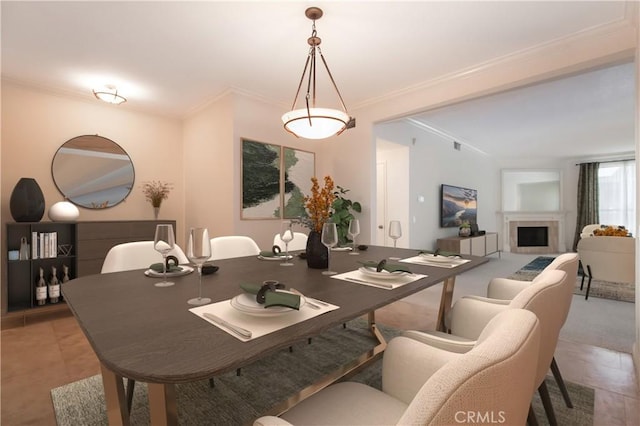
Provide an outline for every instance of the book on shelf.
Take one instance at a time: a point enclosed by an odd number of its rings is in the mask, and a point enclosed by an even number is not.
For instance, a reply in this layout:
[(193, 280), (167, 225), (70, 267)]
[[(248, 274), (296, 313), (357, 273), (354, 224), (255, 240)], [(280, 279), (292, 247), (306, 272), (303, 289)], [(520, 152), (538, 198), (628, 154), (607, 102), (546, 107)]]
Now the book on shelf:
[(31, 249), (32, 251), (32, 259), (36, 259), (53, 258), (57, 257), (57, 232), (32, 232), (31, 242), (32, 241)]

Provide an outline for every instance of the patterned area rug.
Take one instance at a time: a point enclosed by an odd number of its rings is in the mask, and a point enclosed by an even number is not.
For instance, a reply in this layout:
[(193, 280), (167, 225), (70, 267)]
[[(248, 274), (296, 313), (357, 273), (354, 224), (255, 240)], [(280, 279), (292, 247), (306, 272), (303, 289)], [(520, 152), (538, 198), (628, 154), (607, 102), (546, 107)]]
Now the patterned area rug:
[[(211, 388), (206, 380), (176, 386), (178, 413), (178, 423), (184, 425), (233, 425), (250, 424), (263, 413), (298, 390), (315, 381), (338, 366), (354, 358), (374, 345), (364, 321), (355, 320), (348, 323), (347, 329), (337, 327), (313, 339), (311, 344), (301, 343), (294, 345), (293, 353), (286, 350), (276, 353), (242, 369), (241, 377), (232, 372), (215, 377), (215, 387)], [(53, 389), (51, 393), (58, 426), (93, 425), (106, 425), (107, 421), (101, 376), (97, 375)], [(569, 410), (564, 403), (553, 378), (547, 377), (547, 384), (558, 423), (562, 425), (584, 425), (593, 423), (594, 389), (566, 382), (574, 407)], [(147, 389), (144, 383), (136, 383), (131, 420), (131, 425), (148, 425)], [(379, 389), (381, 384), (381, 359), (350, 380), (368, 384)], [(539, 425), (548, 424), (540, 401), (536, 394), (532, 403)], [(379, 326), (388, 341), (400, 331), (387, 327)]]
[[(631, 283), (618, 283), (592, 280), (589, 297), (596, 297), (635, 303), (635, 286)], [(554, 260), (554, 257), (540, 256), (535, 259), (510, 276), (509, 278), (525, 281), (531, 281), (548, 265)], [(578, 274), (574, 294), (585, 296), (587, 286), (588, 278), (585, 278), (582, 291), (580, 288), (582, 280), (582, 271), (580, 267)]]

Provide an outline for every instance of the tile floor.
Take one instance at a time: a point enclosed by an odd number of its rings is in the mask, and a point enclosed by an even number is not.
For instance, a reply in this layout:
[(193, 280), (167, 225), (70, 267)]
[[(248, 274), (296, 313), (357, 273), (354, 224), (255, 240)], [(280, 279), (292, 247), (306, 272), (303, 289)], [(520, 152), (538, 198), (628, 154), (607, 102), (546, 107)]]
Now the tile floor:
[[(56, 425), (49, 389), (100, 373), (99, 363), (78, 325), (69, 312), (62, 312), (51, 317), (35, 320), (27, 325), (3, 329), (1, 333), (1, 401), (0, 424), (7, 426), (28, 425)], [(594, 425), (640, 425), (640, 395), (631, 355), (592, 346), (560, 341), (556, 353), (556, 358), (565, 380), (595, 388), (595, 408)], [(423, 307), (404, 301), (399, 301), (377, 312), (377, 322), (404, 329), (430, 329), (435, 323), (434, 314)]]

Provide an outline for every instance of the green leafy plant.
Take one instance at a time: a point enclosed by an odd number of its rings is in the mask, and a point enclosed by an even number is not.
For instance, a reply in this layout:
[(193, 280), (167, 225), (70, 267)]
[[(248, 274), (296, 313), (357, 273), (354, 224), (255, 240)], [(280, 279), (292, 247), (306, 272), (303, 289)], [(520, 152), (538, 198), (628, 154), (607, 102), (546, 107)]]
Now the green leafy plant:
[(334, 191), (334, 183), (330, 176), (325, 176), (324, 181), (325, 184), (323, 188), (319, 187), (318, 181), (315, 177), (311, 179), (313, 184), (311, 192), (313, 195), (305, 197), (303, 201), (304, 215), (300, 215), (297, 222), (317, 232), (321, 232), (323, 223), (330, 221), (336, 224), (339, 241), (339, 246), (343, 246), (352, 241), (348, 237), (349, 221), (354, 218), (353, 212), (361, 213), (362, 209), (360, 202), (349, 200), (345, 195), (350, 191), (340, 186), (336, 186)]
[(348, 238), (349, 221), (355, 218), (353, 212), (361, 213), (362, 209), (361, 205), (358, 201), (353, 201), (345, 197), (349, 190), (337, 185), (337, 189), (334, 193), (335, 199), (332, 204), (332, 209), (333, 211), (331, 217), (332, 222), (336, 223), (339, 241), (339, 245), (342, 246), (352, 241), (352, 240)]

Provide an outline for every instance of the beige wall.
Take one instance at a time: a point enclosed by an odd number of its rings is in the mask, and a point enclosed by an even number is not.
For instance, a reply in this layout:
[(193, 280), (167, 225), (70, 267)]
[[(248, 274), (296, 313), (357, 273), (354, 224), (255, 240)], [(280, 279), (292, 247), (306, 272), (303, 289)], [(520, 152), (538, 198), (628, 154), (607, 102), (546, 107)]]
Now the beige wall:
[(140, 190), (142, 182), (150, 180), (161, 180), (172, 182), (175, 187), (161, 206), (160, 218), (176, 219), (179, 225), (184, 225), (184, 205), (182, 127), (181, 121), (131, 111), (97, 101), (68, 98), (31, 89), (2, 81), (2, 108), (1, 207), (2, 226), (13, 221), (9, 208), (9, 201), (13, 187), (21, 177), (34, 177), (44, 193), (46, 206), (43, 220), (48, 221), (47, 212), (50, 206), (64, 198), (56, 188), (51, 173), (51, 162), (58, 148), (69, 139), (83, 134), (98, 134), (117, 142), (131, 156), (135, 170), (135, 186), (126, 201), (108, 209), (96, 210), (81, 208), (79, 220), (108, 220), (153, 219), (153, 210)]
[(234, 198), (233, 191), (234, 162), (232, 161), (234, 149), (233, 136), (233, 121), (232, 96), (228, 95), (220, 98), (184, 122), (184, 181), (186, 197), (184, 206), (185, 212), (185, 232), (190, 227), (207, 227), (211, 237), (232, 232), (234, 226), (233, 209)]
[[(279, 232), (280, 221), (275, 219), (267, 220), (241, 220), (241, 138), (316, 152), (316, 173), (327, 173), (317, 165), (322, 157), (322, 142), (298, 139), (284, 131), (280, 117), (288, 107), (274, 105), (256, 98), (241, 94), (228, 92), (185, 120), (184, 128), (185, 176), (186, 199), (185, 206), (186, 227), (199, 225), (209, 228), (210, 237), (228, 235), (247, 235), (253, 238), (261, 248), (268, 249), (272, 246), (274, 233)], [(306, 233), (307, 229), (300, 229)]]

